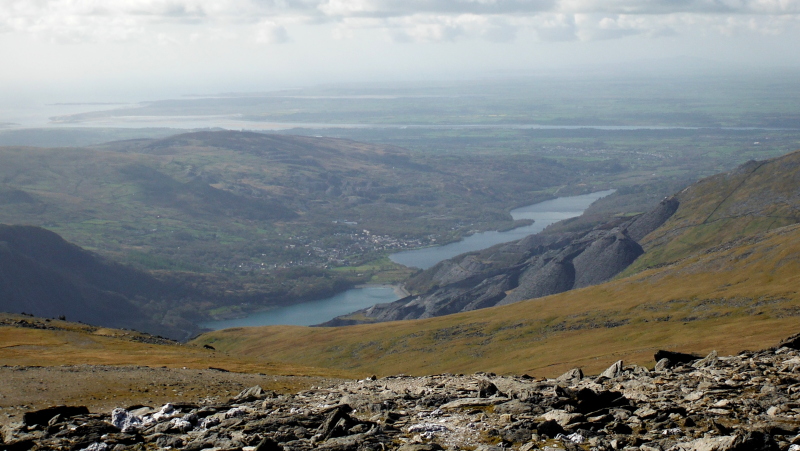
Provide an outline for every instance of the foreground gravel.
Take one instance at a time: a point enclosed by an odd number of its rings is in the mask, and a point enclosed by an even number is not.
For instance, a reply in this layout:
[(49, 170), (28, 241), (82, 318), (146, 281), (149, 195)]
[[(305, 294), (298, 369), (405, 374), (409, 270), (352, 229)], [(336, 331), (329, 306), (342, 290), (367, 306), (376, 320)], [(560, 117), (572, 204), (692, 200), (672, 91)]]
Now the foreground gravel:
[(526, 376), (499, 376), (487, 374), (373, 378), (308, 389), (295, 394), (282, 394), (253, 386), (229, 400), (207, 399), (202, 402), (175, 402), (165, 405), (119, 406), (110, 413), (91, 413), (81, 405), (26, 412), (21, 419), (3, 428), (4, 449), (123, 450), (127, 449), (297, 450), (387, 451), (432, 451), (440, 449), (493, 450), (601, 450), (624, 449), (651, 451), (705, 451), (760, 450), (800, 451), (800, 340), (793, 338), (774, 349), (729, 356), (710, 355), (703, 357), (661, 352), (654, 370), (615, 362), (600, 376), (586, 377), (577, 368), (556, 379), (536, 379)]
[(109, 412), (116, 407), (136, 405), (162, 405), (168, 402), (189, 402), (197, 404), (217, 403), (226, 401), (244, 389), (256, 385), (282, 393), (292, 393), (315, 386), (336, 384), (342, 380), (314, 377), (284, 376), (230, 372), (222, 370), (208, 369), (155, 368), (139, 366), (71, 365), (52, 367), (30, 366), (0, 366), (0, 426), (21, 421), (24, 412), (59, 405), (79, 405), (88, 407), (92, 412)]

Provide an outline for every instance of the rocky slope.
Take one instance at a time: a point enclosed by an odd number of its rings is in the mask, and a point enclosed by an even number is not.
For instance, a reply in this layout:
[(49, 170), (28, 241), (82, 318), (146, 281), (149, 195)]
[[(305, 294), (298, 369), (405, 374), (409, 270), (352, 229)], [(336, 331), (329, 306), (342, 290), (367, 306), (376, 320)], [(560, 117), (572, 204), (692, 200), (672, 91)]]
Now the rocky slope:
[(292, 395), (279, 395), (254, 386), (228, 402), (200, 404), (176, 403), (161, 407), (135, 406), (92, 415), (85, 407), (57, 407), (25, 413), (22, 422), (8, 425), (2, 430), (3, 450), (39, 449), (109, 450), (169, 448), (190, 450), (211, 449), (240, 450), (373, 450), (432, 451), (442, 449), (517, 450), (628, 450), (710, 451), (757, 450), (796, 451), (800, 448), (800, 339), (796, 335), (775, 348), (757, 352), (745, 351), (733, 356), (719, 356), (714, 352), (702, 359), (693, 355), (659, 351), (654, 369), (615, 362), (599, 376), (585, 377), (580, 369), (572, 370), (555, 379), (539, 379), (529, 376), (499, 376), (489, 373), (416, 377), (395, 376), (352, 381), (329, 387), (317, 387)]
[(391, 303), (377, 305), (325, 322), (323, 326), (338, 326), (372, 322), (427, 318), (495, 306), (505, 305), (528, 299), (547, 296), (608, 281), (625, 269), (645, 252), (638, 242), (662, 225), (678, 208), (679, 202), (673, 197), (664, 200), (652, 211), (629, 220), (618, 220), (581, 232), (532, 235), (515, 242), (503, 244), (478, 252), (466, 254), (442, 262), (416, 276), (407, 283), (407, 288), (416, 294)]

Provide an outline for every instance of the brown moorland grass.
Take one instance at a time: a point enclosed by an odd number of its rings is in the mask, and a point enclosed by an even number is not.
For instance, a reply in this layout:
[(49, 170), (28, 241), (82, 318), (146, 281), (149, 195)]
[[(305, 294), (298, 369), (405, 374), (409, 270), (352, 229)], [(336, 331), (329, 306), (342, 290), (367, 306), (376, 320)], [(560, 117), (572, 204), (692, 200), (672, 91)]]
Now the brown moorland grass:
[[(279, 392), (294, 392), (318, 385), (329, 385), (337, 379), (350, 376), (346, 371), (315, 368), (296, 364), (276, 363), (263, 359), (239, 358), (222, 352), (173, 343), (135, 332), (96, 327), (56, 320), (46, 320), (11, 314), (0, 314), (0, 424), (17, 421), (23, 412), (58, 404), (85, 405), (92, 411), (109, 411), (114, 408), (135, 405), (158, 406), (167, 402), (203, 403), (224, 400), (253, 385)], [(157, 343), (146, 343), (139, 340), (153, 341)]]
[(335, 328), (315, 328), (284, 326), (223, 330), (201, 335), (192, 343), (209, 344), (232, 354), (291, 363), (378, 374), (492, 371), (499, 373), (527, 373), (538, 376), (553, 376), (573, 367), (582, 367), (586, 372), (599, 372), (617, 359), (644, 365), (653, 365), (652, 355), (658, 348), (703, 353), (715, 350), (725, 353), (769, 347), (800, 329), (797, 320), (800, 315), (800, 226), (794, 225), (736, 240), (663, 267), (600, 285), (505, 306), (428, 319)]
[(231, 372), (285, 375), (348, 377), (346, 371), (333, 371), (302, 365), (279, 363), (266, 360), (234, 356), (196, 346), (173, 343), (160, 344), (140, 342), (140, 338), (149, 336), (135, 332), (96, 327), (56, 320), (48, 320), (46, 324), (42, 320), (9, 314), (1, 314), (2, 318), (54, 326), (55, 330), (24, 327), (0, 326), (0, 360), (4, 365), (25, 366), (99, 365), (134, 365), (156, 367), (206, 369), (210, 367), (221, 368)]

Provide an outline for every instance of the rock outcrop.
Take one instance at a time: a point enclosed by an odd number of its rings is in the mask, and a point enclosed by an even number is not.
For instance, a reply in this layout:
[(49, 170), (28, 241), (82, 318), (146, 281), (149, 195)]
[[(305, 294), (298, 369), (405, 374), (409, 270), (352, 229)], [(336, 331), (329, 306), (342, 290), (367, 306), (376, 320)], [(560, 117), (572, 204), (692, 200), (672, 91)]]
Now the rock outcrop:
[(466, 254), (442, 262), (416, 276), (408, 282), (407, 288), (416, 294), (391, 303), (379, 304), (327, 322), (322, 326), (338, 326), (360, 323), (425, 318), (513, 303), (528, 299), (551, 295), (608, 281), (626, 268), (644, 252), (638, 241), (664, 223), (678, 209), (678, 201), (673, 197), (664, 200), (652, 211), (627, 220), (620, 219), (581, 233), (536, 234), (515, 242), (502, 244), (479, 252)]
[(657, 370), (615, 362), (601, 376), (587, 377), (577, 368), (556, 379), (539, 379), (528, 376), (498, 376), (493, 374), (373, 377), (284, 396), (253, 387), (226, 403), (202, 405), (175, 403), (159, 407), (119, 408), (110, 413), (89, 414), (82, 408), (54, 408), (25, 414), (25, 423), (10, 424), (2, 432), (2, 449), (118, 450), (168, 448), (188, 450), (214, 449), (287, 451), (312, 449), (365, 451), (370, 450), (432, 451), (444, 449), (513, 450), (527, 451), (544, 450), (739, 451), (800, 451), (800, 352), (787, 346), (769, 350), (689, 360), (687, 354), (661, 353)]

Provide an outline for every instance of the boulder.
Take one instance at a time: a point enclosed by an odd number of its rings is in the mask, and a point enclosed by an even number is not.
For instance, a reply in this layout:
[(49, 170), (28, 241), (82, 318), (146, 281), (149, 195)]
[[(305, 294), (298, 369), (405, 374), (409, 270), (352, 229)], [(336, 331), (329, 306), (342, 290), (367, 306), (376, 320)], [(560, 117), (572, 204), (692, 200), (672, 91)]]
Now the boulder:
[(568, 371), (563, 374), (556, 379), (557, 382), (563, 383), (571, 385), (574, 384), (583, 379), (584, 375), (580, 368), (576, 368)]
[(658, 362), (663, 359), (668, 359), (671, 365), (682, 363), (690, 363), (697, 360), (701, 359), (703, 357), (697, 355), (663, 350), (660, 350), (655, 353), (654, 358), (655, 361)]
[(613, 364), (602, 373), (598, 377), (598, 381), (605, 379), (613, 379), (622, 375), (623, 367), (623, 361), (619, 360)]
[(23, 423), (28, 426), (38, 425), (42, 426), (46, 426), (54, 417), (59, 416), (61, 420), (63, 420), (80, 415), (88, 415), (89, 411), (87, 407), (83, 406), (64, 406), (62, 405), (34, 411), (27, 412), (23, 414)]

